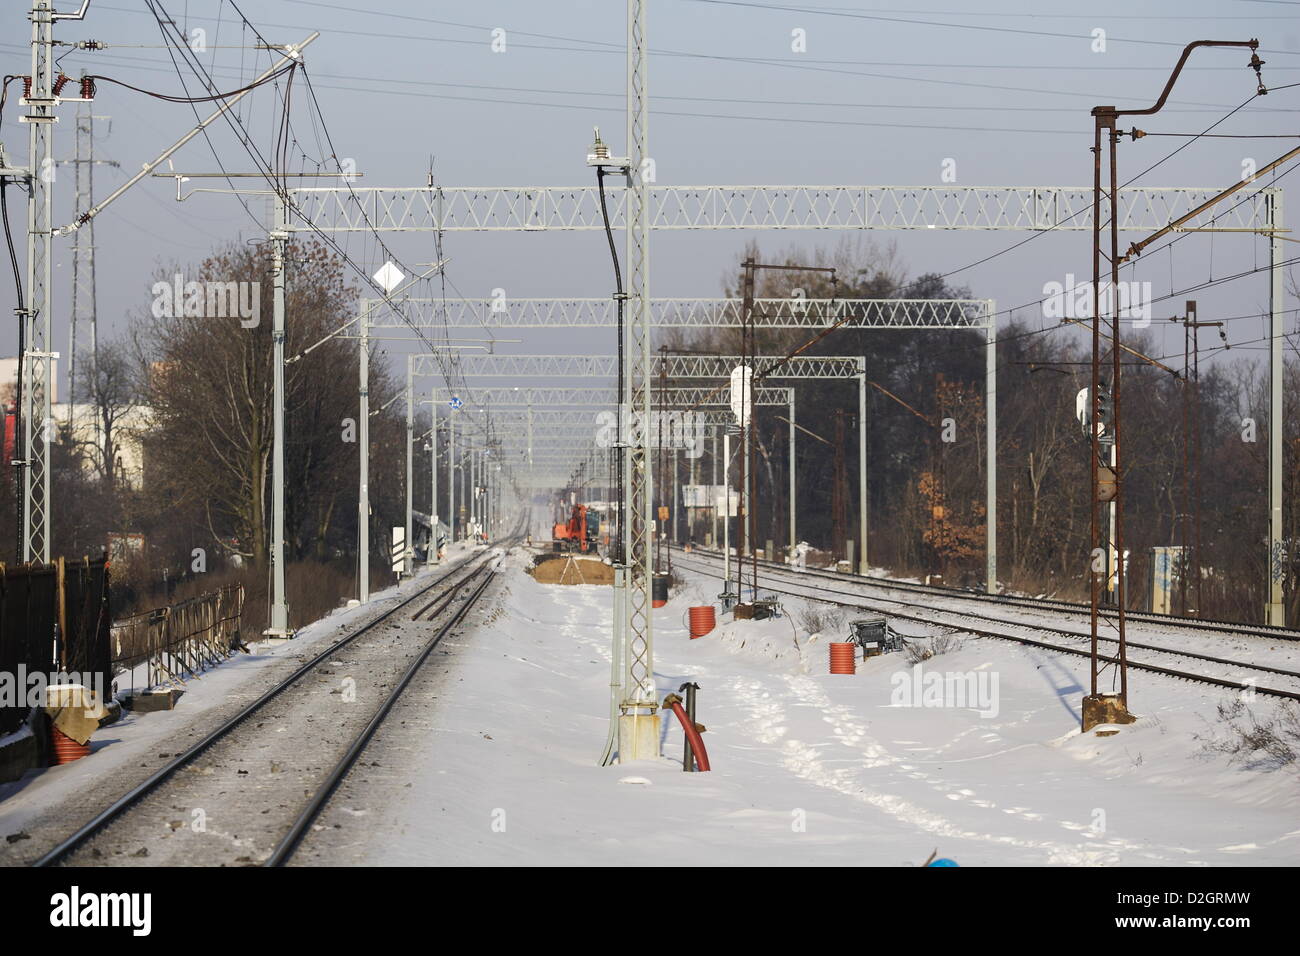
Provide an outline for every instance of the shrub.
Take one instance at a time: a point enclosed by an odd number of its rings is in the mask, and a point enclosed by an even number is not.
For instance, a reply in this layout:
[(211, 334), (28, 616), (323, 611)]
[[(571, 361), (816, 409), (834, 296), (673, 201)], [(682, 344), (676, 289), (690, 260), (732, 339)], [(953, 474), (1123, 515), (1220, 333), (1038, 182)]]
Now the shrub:
[(1228, 755), (1233, 762), (1245, 762), (1257, 758), (1257, 754), (1278, 767), (1294, 764), (1300, 756), (1300, 707), (1289, 701), (1283, 703), (1273, 717), (1260, 719), (1239, 697), (1228, 704), (1220, 704), (1217, 709), (1226, 731), (1226, 736), (1207, 741), (1206, 750)]

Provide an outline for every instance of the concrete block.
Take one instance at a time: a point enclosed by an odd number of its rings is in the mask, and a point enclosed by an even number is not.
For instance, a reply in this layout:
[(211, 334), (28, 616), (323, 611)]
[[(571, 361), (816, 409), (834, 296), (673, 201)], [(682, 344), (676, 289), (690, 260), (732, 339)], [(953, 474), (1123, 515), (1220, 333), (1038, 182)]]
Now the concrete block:
[(126, 706), (134, 713), (146, 713), (173, 709), (181, 693), (173, 688), (165, 691), (144, 692), (128, 695), (125, 699)]

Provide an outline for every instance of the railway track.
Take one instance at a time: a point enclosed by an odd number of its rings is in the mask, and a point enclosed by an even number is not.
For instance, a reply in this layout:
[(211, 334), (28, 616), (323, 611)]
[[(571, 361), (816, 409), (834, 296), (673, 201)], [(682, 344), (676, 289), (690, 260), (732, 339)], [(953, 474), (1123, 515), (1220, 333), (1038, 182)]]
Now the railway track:
[[(1087, 616), (1091, 613), (1089, 604), (1052, 598), (1030, 598), (1016, 595), (992, 594), (972, 589), (926, 584), (865, 575), (847, 575), (827, 569), (807, 568), (800, 571), (799, 575), (858, 586), (892, 590), (1031, 609), (1038, 611), (1050, 610)], [(1300, 642), (1300, 631), (1271, 625), (1247, 624), (1204, 618), (1187, 618), (1150, 612), (1127, 611), (1126, 619), (1178, 630), (1253, 636)], [(778, 572), (789, 571), (789, 566), (781, 562), (759, 559), (759, 567)], [(701, 554), (720, 561), (722, 556), (720, 551), (696, 548), (690, 554)], [(1114, 620), (1114, 614), (1102, 611), (1102, 620)], [(679, 547), (673, 546), (674, 554), (686, 554)]]
[[(760, 591), (814, 599), (869, 611), (920, 624), (1014, 642), (1076, 656), (1090, 657), (1090, 650), (1076, 645), (1090, 642), (1089, 632), (1036, 621), (1013, 620), (969, 608), (941, 607), (889, 597), (864, 595), (860, 590), (830, 587), (821, 576), (795, 571), (769, 564), (767, 584), (760, 579)], [(1191, 671), (1154, 662), (1128, 659), (1128, 667), (1175, 678), (1300, 701), (1300, 671), (1228, 658), (1217, 655), (1129, 640), (1126, 648), (1255, 674), (1237, 680), (1214, 673)], [(694, 552), (674, 558), (680, 566), (721, 578), (718, 555), (707, 554), (702, 558)], [(879, 581), (837, 577), (837, 583), (886, 590), (893, 586)], [(1059, 644), (1038, 640), (1016, 631), (1047, 632), (1074, 644)], [(1034, 606), (1034, 610), (1077, 615), (1077, 609)], [(963, 597), (943, 589), (930, 589), (928, 597)], [(1285, 687), (1273, 687), (1262, 684), (1260, 679), (1292, 685)], [(1117, 638), (1099, 637), (1105, 643), (1117, 645)], [(1248, 626), (1243, 633), (1254, 634)], [(985, 622), (983, 627), (971, 621)]]
[[(491, 553), (460, 564), (316, 654), (229, 719), (161, 767), (35, 861), (37, 867), (133, 862), (132, 857), (148, 857), (148, 846), (127, 856), (121, 845), (160, 837), (163, 817), (176, 815), (176, 810), (203, 806), (199, 798), (217, 806), (229, 791), (219, 788), (246, 785), (250, 770), (236, 765), (252, 762), (264, 767), (272, 754), (299, 753), (302, 765), (295, 785), (277, 782), (281, 794), (259, 794), (260, 782), (231, 821), (195, 849), (195, 858), (176, 861), (187, 863), (282, 866), (290, 860), (328, 800), (356, 762), (399, 697), (439, 643), (462, 621), (492, 581), (502, 558)], [(329, 750), (328, 769), (313, 764), (323, 756), (310, 746), (318, 733), (308, 726), (321, 711), (323, 677), (345, 652), (389, 664), (393, 680), (374, 680), (368, 690), (383, 696), (358, 731), (359, 716), (321, 750)], [(404, 648), (382, 629), (399, 621), (434, 622), (437, 628), (402, 667), (391, 660)], [(289, 736), (313, 735), (308, 742), (276, 740), (276, 735), (293, 725), (272, 711), (294, 707), (307, 724), (296, 723)], [(287, 791), (306, 793), (306, 800), (291, 808), (283, 804), (256, 812), (259, 799), (273, 800)], [(256, 832), (242, 839), (226, 826), (246, 826)], [(188, 827), (171, 824), (172, 834), (186, 834)], [(275, 847), (263, 856), (258, 848), (273, 843)], [(398, 615), (412, 608), (406, 619)]]

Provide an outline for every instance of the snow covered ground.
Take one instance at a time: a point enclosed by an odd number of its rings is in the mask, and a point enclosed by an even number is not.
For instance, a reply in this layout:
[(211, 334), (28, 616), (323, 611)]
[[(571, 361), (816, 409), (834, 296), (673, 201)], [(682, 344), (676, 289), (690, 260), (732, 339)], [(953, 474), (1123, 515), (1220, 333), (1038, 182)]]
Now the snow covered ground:
[[(0, 844), (0, 863), (11, 862), (15, 855), (30, 854), (31, 845), (46, 833), (65, 835), (73, 829), (69, 821), (81, 822), (161, 764), (164, 757), (182, 751), (223, 719), (240, 710), (319, 648), (425, 585), (432, 575), (440, 575), (477, 552), (458, 542), (440, 567), (419, 572), (414, 578), (375, 594), (367, 607), (341, 608), (297, 632), (293, 640), (255, 643), (252, 654), (239, 653), (218, 666), (188, 679), (175, 710), (143, 714), (125, 713), (119, 721), (97, 731), (91, 739), (91, 755), (71, 764), (30, 771), (18, 780), (0, 784), (0, 836), (11, 836), (30, 831), (34, 840)], [(256, 622), (245, 622), (246, 641), (257, 632)], [(130, 685), (125, 675), (118, 681), (120, 689)]]
[[(384, 806), (348, 811), (370, 817), (350, 862), (417, 864), (831, 864), (920, 865), (934, 849), (964, 865), (1292, 865), (1300, 863), (1300, 783), (1296, 767), (1238, 764), (1205, 746), (1224, 731), (1216, 709), (1236, 694), (1140, 673), (1131, 674), (1130, 703), (1142, 719), (1110, 736), (1078, 733), (1086, 660), (975, 637), (913, 670), (898, 653), (860, 662), (855, 676), (828, 674), (826, 636), (811, 639), (802, 626), (806, 601), (791, 599), (781, 620), (724, 623), (704, 639), (688, 640), (685, 609), (714, 600), (716, 582), (687, 574), (690, 585), (655, 613), (655, 666), (660, 699), (689, 679), (701, 684), (699, 711), (714, 771), (685, 775), (680, 766), (682, 734), (669, 714), (664, 721), (664, 759), (606, 768), (595, 766), (607, 728), (610, 588), (538, 585), (523, 571), (528, 559), (515, 551), (479, 625), (457, 638), (423, 730), (402, 772), (408, 782), (383, 789)], [(930, 673), (958, 676), (977, 698), (933, 707)], [(1262, 697), (1249, 706), (1263, 717), (1277, 706)]]

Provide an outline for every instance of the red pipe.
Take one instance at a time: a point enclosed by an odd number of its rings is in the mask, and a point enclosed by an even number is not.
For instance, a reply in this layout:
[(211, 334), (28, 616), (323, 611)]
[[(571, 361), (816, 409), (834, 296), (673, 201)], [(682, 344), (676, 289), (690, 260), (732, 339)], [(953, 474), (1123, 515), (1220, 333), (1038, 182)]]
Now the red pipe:
[(683, 727), (688, 742), (694, 755), (695, 761), (699, 771), (703, 772), (710, 771), (710, 767), (706, 750), (701, 736), (693, 723), (689, 720), (680, 700), (671, 700), (669, 704)]

